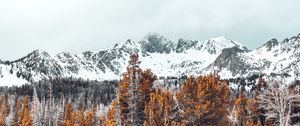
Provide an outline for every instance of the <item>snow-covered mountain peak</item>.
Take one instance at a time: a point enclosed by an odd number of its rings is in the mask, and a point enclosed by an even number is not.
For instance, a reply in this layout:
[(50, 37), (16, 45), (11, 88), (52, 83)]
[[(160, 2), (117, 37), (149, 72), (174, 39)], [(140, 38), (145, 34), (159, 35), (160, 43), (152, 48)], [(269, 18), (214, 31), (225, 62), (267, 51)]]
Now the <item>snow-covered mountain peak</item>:
[(268, 50), (266, 51), (271, 51), (273, 48), (279, 44), (278, 40), (275, 38), (272, 39), (267, 42), (261, 47), (259, 48), (265, 48)]
[(169, 53), (174, 50), (175, 45), (172, 41), (168, 39), (163, 36), (156, 33), (149, 33), (149, 34), (145, 36), (143, 40), (139, 41), (140, 46), (141, 50), (141, 52), (146, 53)]
[(236, 46), (242, 48), (246, 46), (244, 46), (240, 43), (237, 42), (230, 39), (225, 36), (220, 36), (218, 37), (209, 39), (208, 41), (212, 42), (221, 47), (231, 47)]
[(45, 51), (41, 50), (35, 50), (33, 51), (26, 56), (23, 57), (17, 60), (11, 62), (18, 62), (22, 61), (20, 62), (36, 61), (43, 60), (47, 60), (51, 59), (51, 55)]
[(119, 79), (126, 68), (130, 56), (134, 51), (140, 55), (141, 65), (141, 69), (149, 68), (158, 76), (178, 76), (196, 74), (205, 74), (205, 71), (212, 72), (213, 68), (217, 68), (222, 76), (226, 78), (241, 76), (246, 76), (259, 73), (269, 73), (274, 72), (276, 73), (285, 72), (289, 73), (300, 66), (300, 39), (300, 35), (295, 36), (287, 39), (280, 43), (276, 39), (272, 39), (262, 46), (252, 51), (250, 51), (243, 45), (224, 36), (214, 38), (202, 41), (194, 40), (180, 39), (177, 41), (173, 41), (155, 33), (150, 33), (145, 38), (140, 41), (133, 41), (129, 39), (121, 43), (117, 44), (111, 48), (95, 52), (87, 51), (80, 53), (63, 52), (53, 56), (42, 50), (36, 50), (24, 57), (12, 62), (0, 62), (0, 68), (3, 78), (10, 78), (15, 76), (23, 81), (18, 82), (29, 82), (58, 77), (71, 77), (95, 80), (104, 80)]
[(51, 57), (49, 53), (43, 50), (38, 49), (36, 50), (35, 50), (31, 53), (29, 54), (38, 55), (44, 57)]
[(221, 51), (225, 48), (236, 47), (246, 51), (248, 51), (248, 49), (244, 46), (241, 44), (237, 42), (227, 38), (224, 36), (219, 36), (221, 37), (212, 38), (201, 43), (198, 44), (201, 44), (197, 46), (201, 47), (200, 49), (204, 51), (207, 51), (212, 54), (217, 54), (221, 53)]
[(280, 42), (276, 39), (272, 39), (267, 42), (260, 47), (254, 50), (247, 52), (240, 52), (235, 55), (231, 55), (226, 58), (222, 58), (222, 60), (213, 62), (214, 67), (218, 67), (220, 70), (220, 74), (228, 77), (226, 78), (233, 77), (246, 76), (250, 76), (254, 74), (268, 74), (266, 75), (275, 74), (287, 74), (293, 77), (300, 74), (295, 74), (295, 71), (299, 71), (296, 69), (300, 69), (300, 36), (298, 35), (284, 40)]

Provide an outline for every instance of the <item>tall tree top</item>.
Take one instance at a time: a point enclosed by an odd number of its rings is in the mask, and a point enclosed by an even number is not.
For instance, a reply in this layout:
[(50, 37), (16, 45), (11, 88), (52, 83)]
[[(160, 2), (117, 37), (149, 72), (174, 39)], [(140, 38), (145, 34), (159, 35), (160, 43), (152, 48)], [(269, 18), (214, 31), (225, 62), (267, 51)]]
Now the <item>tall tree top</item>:
[(134, 67), (138, 66), (141, 62), (140, 60), (139, 62), (139, 58), (138, 54), (134, 53), (133, 54), (132, 53), (130, 57), (129, 64), (130, 66)]

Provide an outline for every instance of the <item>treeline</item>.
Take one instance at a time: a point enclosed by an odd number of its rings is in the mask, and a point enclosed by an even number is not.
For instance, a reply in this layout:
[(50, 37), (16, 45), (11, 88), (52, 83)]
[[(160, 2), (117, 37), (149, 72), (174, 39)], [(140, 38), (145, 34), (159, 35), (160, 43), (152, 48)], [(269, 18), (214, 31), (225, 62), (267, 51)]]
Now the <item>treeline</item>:
[(119, 81), (116, 80), (112, 81), (92, 81), (80, 79), (70, 78), (55, 78), (57, 79), (45, 80), (44, 80), (30, 84), (26, 84), (19, 87), (18, 86), (8, 87), (0, 87), (0, 95), (6, 95), (27, 96), (32, 97), (33, 95), (33, 90), (35, 87), (39, 100), (45, 99), (46, 100), (50, 97), (48, 96), (51, 87), (51, 89), (52, 95), (55, 102), (56, 102), (63, 98), (63, 97), (71, 101), (75, 101), (83, 103), (83, 105), (87, 105), (87, 102), (93, 102), (97, 104), (103, 103), (102, 104), (106, 105), (110, 104), (113, 99), (115, 99), (116, 91)]

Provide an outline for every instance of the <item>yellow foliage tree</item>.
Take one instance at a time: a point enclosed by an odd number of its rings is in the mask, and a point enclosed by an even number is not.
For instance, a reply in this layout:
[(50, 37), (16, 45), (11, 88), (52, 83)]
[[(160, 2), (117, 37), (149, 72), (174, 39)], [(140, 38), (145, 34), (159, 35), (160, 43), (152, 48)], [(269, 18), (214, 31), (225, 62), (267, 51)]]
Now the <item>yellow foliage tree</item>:
[(5, 120), (9, 112), (8, 99), (8, 97), (6, 96), (2, 96), (0, 100), (0, 126), (2, 126), (6, 125), (6, 121)]
[(65, 115), (63, 125), (66, 126), (74, 126), (75, 124), (75, 116), (72, 104), (71, 103), (67, 103), (65, 107)]
[(227, 118), (228, 112), (229, 92), (227, 84), (225, 81), (221, 81), (218, 76), (212, 75), (207, 75), (209, 76), (190, 77), (184, 82), (182, 86), (180, 91), (176, 95), (179, 103), (179, 107), (183, 112), (183, 116), (185, 124), (186, 125), (230, 125)]
[(100, 119), (99, 117), (100, 121), (100, 126), (105, 126), (106, 124), (106, 117), (104, 115), (100, 115)]
[(249, 119), (245, 122), (247, 123), (243, 126), (261, 126), (260, 123), (257, 122), (256, 124), (253, 120), (254, 119)]
[(107, 115), (106, 126), (116, 126), (116, 117), (115, 117), (117, 110), (116, 111), (117, 102), (115, 101), (113, 101), (108, 111)]
[(247, 100), (244, 95), (244, 93), (242, 90), (239, 95), (235, 98), (237, 99), (234, 99), (234, 103), (233, 105), (234, 109), (233, 109), (234, 111), (233, 112), (235, 116), (236, 120), (235, 118), (236, 121), (235, 124), (237, 126), (244, 126), (246, 122), (246, 113), (247, 115), (246, 110)]
[(122, 125), (126, 125), (127, 119), (128, 119), (129, 107), (128, 109), (129, 105), (129, 75), (125, 73), (124, 75), (123, 73), (123, 79), (120, 81), (118, 94), (117, 94), (118, 96), (116, 97), (119, 97), (119, 101), (121, 113), (121, 117)]
[(75, 115), (76, 119), (76, 125), (80, 126), (84, 126), (85, 121), (84, 123), (85, 119), (84, 121), (84, 110), (82, 106), (78, 108), (76, 112), (76, 117)]
[(120, 110), (120, 116), (121, 122), (120, 120), (121, 125), (140, 125), (144, 122), (145, 118), (145, 114), (144, 111), (146, 103), (148, 103), (150, 95), (153, 89), (152, 88), (153, 81), (156, 79), (155, 75), (149, 70), (143, 71), (140, 69), (138, 65), (139, 65), (140, 61), (138, 61), (138, 55), (133, 53), (130, 57), (129, 64), (127, 68), (127, 72), (123, 73), (123, 78), (120, 82), (117, 95), (118, 99), (118, 108), (116, 108)]
[(93, 117), (93, 112), (86, 112), (84, 121), (84, 125), (87, 126), (91, 126), (91, 122)]
[(155, 91), (150, 94), (150, 100), (148, 104), (146, 105), (145, 109), (145, 113), (146, 115), (144, 124), (145, 126), (162, 125), (171, 125), (172, 120), (170, 119), (170, 115), (174, 113), (172, 113), (174, 103), (173, 94), (167, 91), (163, 91), (162, 89), (156, 89)]
[(29, 114), (28, 99), (28, 97), (26, 96), (22, 98), (22, 110), (20, 116), (21, 117), (20, 120), (20, 126), (31, 126), (32, 124), (32, 120)]
[(15, 111), (14, 116), (12, 121), (12, 125), (14, 126), (18, 126), (19, 124), (19, 117), (20, 119), (19, 114), (20, 114), (19, 111), (19, 100), (17, 94), (15, 97), (15, 105), (14, 103)]

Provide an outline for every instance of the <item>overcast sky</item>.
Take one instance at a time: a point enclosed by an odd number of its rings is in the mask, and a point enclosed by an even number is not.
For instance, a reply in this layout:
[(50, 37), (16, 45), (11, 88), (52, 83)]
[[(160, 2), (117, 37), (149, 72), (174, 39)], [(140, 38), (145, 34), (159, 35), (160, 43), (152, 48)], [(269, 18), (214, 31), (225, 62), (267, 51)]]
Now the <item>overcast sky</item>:
[(25, 55), (35, 49), (41, 49), (50, 52), (50, 54), (55, 54), (62, 51), (79, 52), (87, 50), (96, 51), (110, 47), (117, 43), (125, 41), (129, 38), (137, 41), (141, 39), (150, 32), (155, 32), (173, 40), (177, 40), (180, 38), (202, 40), (224, 35), (229, 38), (243, 44), (252, 49), (257, 47), (272, 38), (277, 38), (280, 40), (300, 33), (300, 1), (298, 0), (194, 0), (0, 0), (0, 59), (5, 60), (13, 60)]

